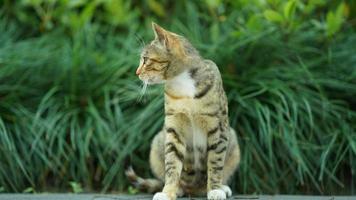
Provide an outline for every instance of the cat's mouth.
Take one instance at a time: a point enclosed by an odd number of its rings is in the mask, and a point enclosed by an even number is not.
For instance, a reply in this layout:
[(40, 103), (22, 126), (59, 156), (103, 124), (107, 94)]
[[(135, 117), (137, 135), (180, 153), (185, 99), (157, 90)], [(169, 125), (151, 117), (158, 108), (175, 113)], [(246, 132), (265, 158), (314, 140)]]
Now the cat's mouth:
[(159, 78), (155, 77), (151, 77), (147, 78), (148, 77), (143, 77), (139, 76), (140, 80), (144, 82), (145, 84), (152, 85), (157, 84), (161, 84), (165, 83), (165, 81)]

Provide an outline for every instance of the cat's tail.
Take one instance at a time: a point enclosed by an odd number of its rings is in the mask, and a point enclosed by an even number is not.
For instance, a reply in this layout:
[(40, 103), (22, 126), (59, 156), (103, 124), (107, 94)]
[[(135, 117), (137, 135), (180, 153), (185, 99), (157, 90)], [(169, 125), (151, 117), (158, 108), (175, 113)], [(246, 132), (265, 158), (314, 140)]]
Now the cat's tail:
[(132, 185), (141, 191), (152, 193), (158, 192), (162, 190), (164, 184), (161, 180), (155, 179), (146, 179), (142, 178), (137, 175), (132, 167), (131, 163), (129, 158), (126, 158), (125, 161), (125, 174), (128, 179)]

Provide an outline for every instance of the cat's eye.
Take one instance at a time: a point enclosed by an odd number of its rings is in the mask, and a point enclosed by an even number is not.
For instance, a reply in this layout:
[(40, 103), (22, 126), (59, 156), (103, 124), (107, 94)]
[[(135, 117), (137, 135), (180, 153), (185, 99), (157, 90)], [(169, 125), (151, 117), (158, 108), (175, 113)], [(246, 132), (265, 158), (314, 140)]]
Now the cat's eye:
[(141, 61), (143, 65), (144, 65), (146, 70), (151, 71), (161, 71), (166, 65), (167, 62), (168, 64), (168, 61), (160, 60), (155, 58), (151, 58), (146, 56), (143, 56)]
[(170, 61), (160, 60), (152, 58), (150, 60), (157, 63), (162, 63), (160, 64), (164, 63), (168, 63)]
[(146, 63), (149, 58), (147, 57), (142, 57), (143, 61), (143, 64), (147, 64)]

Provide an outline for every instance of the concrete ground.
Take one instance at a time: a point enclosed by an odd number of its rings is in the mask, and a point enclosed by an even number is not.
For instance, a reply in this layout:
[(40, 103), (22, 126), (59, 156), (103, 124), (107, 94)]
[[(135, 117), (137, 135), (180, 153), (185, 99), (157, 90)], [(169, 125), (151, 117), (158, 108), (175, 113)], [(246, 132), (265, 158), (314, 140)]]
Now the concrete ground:
[[(90, 194), (0, 194), (0, 200), (151, 200), (153, 196), (149, 195), (112, 195)], [(356, 196), (303, 196), (281, 195), (277, 195), (273, 196), (269, 195), (246, 195), (242, 196), (234, 196), (228, 199), (233, 200), (299, 200), (303, 199), (308, 200), (308, 199), (313, 200), (356, 200)], [(179, 198), (179, 200), (202, 200), (206, 198)]]

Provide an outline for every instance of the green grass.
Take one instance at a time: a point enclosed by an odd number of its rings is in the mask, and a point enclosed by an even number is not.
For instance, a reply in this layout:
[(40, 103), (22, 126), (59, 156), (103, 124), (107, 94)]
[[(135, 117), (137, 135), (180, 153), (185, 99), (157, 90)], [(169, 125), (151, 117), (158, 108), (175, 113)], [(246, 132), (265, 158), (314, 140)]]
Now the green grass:
[[(76, 190), (108, 192), (113, 191), (127, 191), (128, 185), (123, 173), (123, 159), (130, 154), (135, 168), (142, 176), (151, 177), (147, 164), (150, 141), (163, 125), (163, 98), (161, 86), (150, 86), (145, 96), (141, 97), (141, 83), (134, 74), (138, 62), (141, 45), (136, 36), (143, 37), (146, 44), (153, 36), (150, 29), (150, 19), (133, 23), (123, 29), (91, 23), (87, 23), (74, 33), (62, 27), (45, 33), (28, 32), (20, 26), (22, 22), (3, 18), (0, 22), (0, 188), (5, 192), (46, 191), (67, 191)], [(260, 8), (250, 4), (238, 10), (229, 10), (225, 13), (226, 21), (203, 14), (205, 7), (188, 2), (175, 4), (172, 10), (176, 17), (170, 20), (162, 20), (162, 26), (186, 36), (200, 50), (202, 55), (215, 61), (220, 67), (229, 101), (229, 113), (231, 125), (236, 129), (241, 147), (242, 157), (241, 166), (232, 181), (233, 189), (239, 193), (260, 193), (355, 194), (356, 142), (356, 36), (352, 20), (346, 22), (341, 31), (330, 37), (325, 34), (325, 28), (315, 27), (315, 20), (326, 14), (314, 14), (310, 20), (296, 18), (297, 24), (277, 24), (267, 21), (260, 15), (256, 16), (259, 26), (247, 23), (247, 17)], [(184, 8), (186, 12), (182, 15), (180, 11)]]

